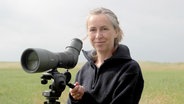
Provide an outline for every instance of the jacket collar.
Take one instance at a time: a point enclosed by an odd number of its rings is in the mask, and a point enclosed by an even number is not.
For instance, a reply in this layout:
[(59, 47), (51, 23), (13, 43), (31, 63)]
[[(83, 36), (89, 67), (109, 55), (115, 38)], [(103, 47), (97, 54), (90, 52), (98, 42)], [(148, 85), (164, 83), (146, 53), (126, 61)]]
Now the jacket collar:
[[(132, 58), (131, 59), (129, 48), (125, 45), (119, 44), (118, 48), (116, 50), (110, 58), (106, 60), (117, 60), (115, 59), (122, 60), (131, 60)], [(91, 63), (92, 62), (93, 64), (94, 61), (92, 57), (92, 55), (95, 51), (94, 50), (86, 51), (82, 50), (83, 53), (86, 59)]]

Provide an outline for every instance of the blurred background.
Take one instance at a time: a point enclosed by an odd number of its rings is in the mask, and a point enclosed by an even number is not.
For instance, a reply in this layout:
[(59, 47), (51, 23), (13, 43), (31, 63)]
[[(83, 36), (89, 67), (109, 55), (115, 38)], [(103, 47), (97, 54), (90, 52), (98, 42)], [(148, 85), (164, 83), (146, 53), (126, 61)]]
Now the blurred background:
[[(132, 57), (137, 60), (144, 61), (171, 62), (184, 62), (184, 49), (182, 46), (184, 43), (184, 14), (183, 12), (184, 8), (183, 3), (184, 5), (184, 0), (114, 0), (87, 0), (89, 1), (81, 0), (53, 0), (55, 1), (47, 0), (0, 0), (0, 61), (19, 61), (22, 53), (26, 48), (43, 48), (51, 51), (56, 52), (64, 51), (65, 47), (69, 44), (71, 39), (76, 38), (83, 39), (86, 35), (86, 26), (85, 28), (86, 17), (88, 14), (89, 10), (99, 7), (103, 7), (111, 9), (118, 17), (122, 28), (124, 32), (124, 39), (121, 43), (128, 45), (130, 49)], [(84, 43), (84, 50), (91, 49), (88, 39)], [(82, 55), (80, 61), (83, 61), (83, 56)]]

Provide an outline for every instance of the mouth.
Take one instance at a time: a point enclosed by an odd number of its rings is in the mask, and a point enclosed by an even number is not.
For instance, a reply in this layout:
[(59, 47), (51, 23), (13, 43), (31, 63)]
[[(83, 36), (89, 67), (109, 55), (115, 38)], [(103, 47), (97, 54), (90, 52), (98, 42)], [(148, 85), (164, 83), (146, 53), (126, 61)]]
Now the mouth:
[(100, 45), (104, 44), (106, 42), (102, 41), (97, 41), (99, 42), (95, 42), (95, 44)]

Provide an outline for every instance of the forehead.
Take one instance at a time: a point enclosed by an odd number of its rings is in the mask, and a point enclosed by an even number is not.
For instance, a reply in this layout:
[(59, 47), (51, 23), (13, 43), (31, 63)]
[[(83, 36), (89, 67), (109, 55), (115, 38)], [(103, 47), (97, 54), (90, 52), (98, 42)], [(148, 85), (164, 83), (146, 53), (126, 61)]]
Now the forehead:
[(108, 25), (112, 25), (112, 24), (109, 18), (107, 18), (109, 17), (103, 14), (99, 14), (97, 15), (90, 15), (87, 21), (87, 25), (88, 27), (95, 26), (101, 26)]

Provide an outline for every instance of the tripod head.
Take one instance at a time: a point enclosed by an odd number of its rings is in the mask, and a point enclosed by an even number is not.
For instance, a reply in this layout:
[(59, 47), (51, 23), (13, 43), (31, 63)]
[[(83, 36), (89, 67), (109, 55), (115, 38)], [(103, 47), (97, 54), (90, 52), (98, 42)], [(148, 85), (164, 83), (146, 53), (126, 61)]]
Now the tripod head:
[(60, 73), (55, 69), (51, 69), (53, 70), (50, 70), (42, 75), (41, 78), (41, 84), (47, 84), (48, 82), (48, 80), (53, 80), (52, 84), (49, 87), (50, 90), (45, 91), (41, 94), (45, 97), (46, 97), (47, 101), (44, 102), (44, 104), (59, 104), (61, 103), (57, 101), (61, 95), (61, 94), (65, 89), (66, 85), (70, 87), (70, 88), (74, 88), (75, 86), (73, 84), (69, 83), (70, 79), (71, 79), (71, 75), (69, 71), (68, 70), (64, 73)]

